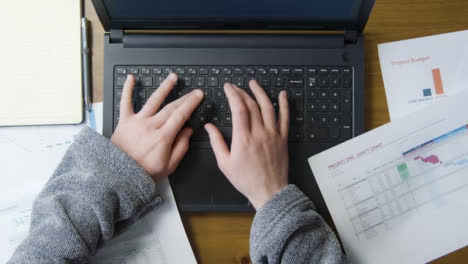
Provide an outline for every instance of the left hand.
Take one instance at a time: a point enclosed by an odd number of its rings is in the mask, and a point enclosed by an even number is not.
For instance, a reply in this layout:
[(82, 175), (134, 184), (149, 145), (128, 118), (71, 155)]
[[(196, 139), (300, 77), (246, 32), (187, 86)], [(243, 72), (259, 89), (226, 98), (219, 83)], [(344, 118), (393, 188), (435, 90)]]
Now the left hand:
[(190, 138), (193, 132), (191, 128), (184, 128), (184, 125), (196, 108), (202, 101), (204, 94), (201, 90), (195, 90), (176, 100), (165, 106), (162, 110), (158, 112), (160, 107), (177, 82), (177, 75), (172, 73), (168, 77), (154, 93), (150, 97), (144, 106), (138, 113), (134, 113), (132, 105), (132, 97), (135, 81), (133, 76), (129, 75), (123, 89), (120, 108), (120, 119), (117, 127), (110, 140), (118, 146), (141, 165), (155, 180), (163, 179), (173, 173), (188, 150)]

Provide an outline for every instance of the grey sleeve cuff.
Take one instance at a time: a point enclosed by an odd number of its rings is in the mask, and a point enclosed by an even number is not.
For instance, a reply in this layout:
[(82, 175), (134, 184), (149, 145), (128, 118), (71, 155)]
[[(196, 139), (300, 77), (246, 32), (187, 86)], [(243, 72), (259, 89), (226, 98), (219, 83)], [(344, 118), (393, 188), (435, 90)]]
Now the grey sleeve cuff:
[(145, 204), (153, 202), (157, 198), (159, 198), (159, 191), (155, 183), (146, 171), (131, 157), (108, 139), (104, 137), (86, 126), (78, 135), (75, 139), (75, 143), (73, 147), (85, 150), (84, 152), (80, 152), (89, 157), (82, 157), (85, 159), (95, 159), (99, 163), (106, 166), (115, 176), (114, 180), (117, 186), (119, 181), (133, 188), (136, 194), (138, 194)]
[(252, 223), (250, 239), (250, 252), (253, 263), (344, 263), (344, 257), (339, 244), (334, 234), (319, 214), (316, 213), (313, 203), (294, 185), (288, 185), (258, 210)]

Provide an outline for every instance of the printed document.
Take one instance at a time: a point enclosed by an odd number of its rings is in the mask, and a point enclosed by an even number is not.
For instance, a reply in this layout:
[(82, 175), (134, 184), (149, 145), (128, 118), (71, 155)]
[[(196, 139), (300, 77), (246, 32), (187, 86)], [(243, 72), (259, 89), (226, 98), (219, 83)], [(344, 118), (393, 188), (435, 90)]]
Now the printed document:
[(382, 44), (378, 45), (380, 63), (386, 94), (391, 121), (423, 108), (433, 103), (453, 95), (465, 89), (465, 85), (468, 81), (468, 31), (457, 32)]
[(468, 91), (465, 91), (371, 131), (365, 134), (309, 158), (310, 165), (343, 243), (347, 254), (352, 262), (365, 264), (424, 263), (466, 246), (468, 241), (468, 172)]

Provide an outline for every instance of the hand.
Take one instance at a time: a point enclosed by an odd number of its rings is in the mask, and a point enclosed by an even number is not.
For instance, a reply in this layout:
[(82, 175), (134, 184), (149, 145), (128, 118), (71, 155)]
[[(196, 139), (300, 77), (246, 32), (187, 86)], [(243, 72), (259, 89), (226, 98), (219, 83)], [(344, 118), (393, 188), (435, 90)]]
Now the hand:
[(186, 122), (193, 112), (203, 99), (204, 93), (200, 90), (195, 90), (178, 99), (165, 106), (162, 110), (158, 112), (161, 105), (177, 82), (177, 75), (172, 73), (168, 77), (150, 97), (141, 110), (135, 114), (132, 105), (132, 97), (135, 81), (133, 76), (129, 74), (123, 89), (120, 105), (120, 120), (111, 140), (114, 144), (118, 146), (141, 165), (155, 180), (162, 179), (173, 173), (188, 150), (190, 138), (193, 132), (191, 128), (183, 128)]
[(233, 131), (231, 151), (227, 146), (220, 131), (212, 124), (206, 124), (205, 128), (209, 134), (211, 145), (214, 151), (219, 168), (239, 191), (246, 196), (257, 210), (288, 184), (288, 151), (287, 147), (289, 118), (288, 104), (285, 91), (279, 93), (279, 101), (280, 109), (278, 121), (276, 121), (274, 109), (270, 100), (263, 89), (254, 81), (250, 81), (249, 85), (257, 101), (258, 105), (246, 92), (235, 86), (227, 84), (223, 87), (229, 102), (232, 114), (233, 126)]

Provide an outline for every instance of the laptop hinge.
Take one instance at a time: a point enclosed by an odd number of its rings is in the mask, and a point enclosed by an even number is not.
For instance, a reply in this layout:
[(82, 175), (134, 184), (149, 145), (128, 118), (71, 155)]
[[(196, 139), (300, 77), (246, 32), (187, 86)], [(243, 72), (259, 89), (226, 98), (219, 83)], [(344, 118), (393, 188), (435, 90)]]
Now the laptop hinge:
[(124, 34), (122, 29), (111, 29), (109, 33), (110, 33), (110, 43), (123, 43), (123, 36)]
[(358, 39), (358, 32), (354, 30), (345, 30), (344, 33), (344, 38), (345, 44), (356, 44)]

